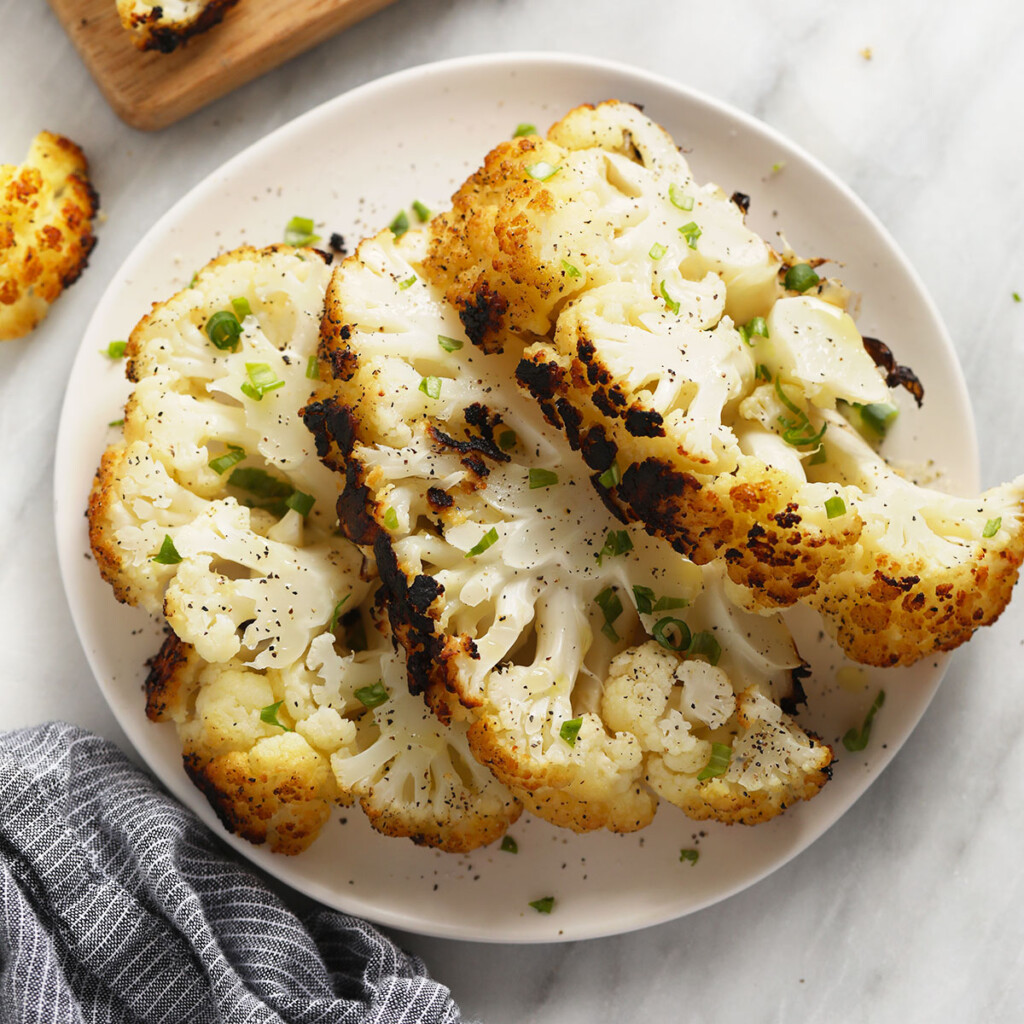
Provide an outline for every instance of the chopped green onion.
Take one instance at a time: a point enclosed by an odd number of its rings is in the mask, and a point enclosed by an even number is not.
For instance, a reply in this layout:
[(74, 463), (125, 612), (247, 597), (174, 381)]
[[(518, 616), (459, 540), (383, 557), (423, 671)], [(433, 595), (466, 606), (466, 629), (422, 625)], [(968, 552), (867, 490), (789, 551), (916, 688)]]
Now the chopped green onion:
[(394, 507), (388, 507), (383, 516), (383, 523), (389, 530), (394, 531), (398, 529), (399, 523), (397, 513)]
[(888, 403), (871, 403), (865, 405), (855, 404), (854, 408), (858, 410), (863, 427), (878, 440), (884, 439), (890, 427), (900, 413), (897, 407)]
[(613, 624), (623, 612), (623, 605), (614, 587), (607, 587), (596, 596), (594, 601), (602, 611), (605, 621), (601, 631), (606, 637), (614, 643), (620, 639), (613, 627)]
[(277, 716), (278, 711), (285, 701), (281, 700), (262, 708), (260, 714), (260, 718), (263, 722), (280, 728), (286, 731), (290, 732), (294, 730), (280, 722)]
[(420, 223), (426, 223), (431, 218), (431, 210), (419, 200), (413, 200), (412, 207)]
[(389, 695), (382, 682), (378, 681), (370, 686), (359, 688), (355, 690), (355, 696), (366, 708), (374, 708), (388, 701)]
[(317, 355), (311, 355), (308, 360), (305, 376), (311, 380), (319, 380), (319, 363)]
[(541, 913), (550, 914), (555, 904), (555, 898), (552, 896), (548, 896), (529, 903), (530, 906)]
[(763, 364), (757, 364), (755, 372), (755, 380), (761, 380), (765, 382), (771, 382), (772, 378), (768, 368)]
[(443, 350), (450, 353), (462, 349), (464, 345), (464, 341), (441, 335), (437, 336), (438, 343)]
[(279, 378), (269, 365), (265, 363), (245, 363), (248, 380), (241, 385), (241, 392), (255, 401), (260, 401), (265, 393), (283, 387), (286, 382)]
[(579, 269), (564, 259), (561, 259), (561, 265), (563, 270), (570, 278), (577, 278), (581, 276), (581, 273)]
[(213, 314), (206, 323), (205, 330), (210, 340), (217, 349), (233, 351), (237, 350), (242, 332), (242, 326), (234, 312), (223, 310)]
[(728, 769), (732, 754), (732, 747), (728, 745), (719, 743), (712, 743), (712, 752), (708, 763), (697, 776), (698, 782), (723, 775)]
[(465, 553), (467, 557), (474, 557), (484, 552), (498, 540), (498, 533), (495, 527), (491, 527), (483, 536), (480, 541)]
[(832, 496), (826, 500), (825, 505), (826, 514), (828, 519), (836, 518), (845, 515), (846, 511), (845, 503), (842, 497), (838, 496)]
[(435, 376), (429, 376), (422, 379), (418, 389), (432, 399), (439, 399), (441, 391), (441, 379)]
[(226, 453), (209, 460), (208, 464), (211, 469), (219, 475), (221, 475), (228, 470), (246, 458), (246, 453), (243, 447), (228, 444)]
[(518, 846), (516, 840), (509, 835), (505, 835), (500, 845), (500, 851), (515, 854), (518, 854)]
[(691, 221), (678, 229), (686, 240), (689, 248), (696, 250), (697, 246), (697, 241), (702, 234), (702, 230), (695, 222)]
[(504, 451), (510, 450), (516, 446), (517, 442), (517, 436), (514, 430), (508, 429), (503, 431), (499, 434), (498, 441), (499, 447)]
[(620, 555), (632, 550), (634, 546), (628, 531), (624, 530), (609, 530), (602, 549), (594, 555), (600, 567), (605, 556), (612, 557)]
[(879, 709), (883, 706), (885, 699), (885, 691), (880, 689), (866, 715), (860, 730), (853, 726), (844, 734), (842, 742), (845, 748), (851, 752), (857, 752), (865, 749), (869, 741), (873, 721)]
[(613, 462), (611, 466), (598, 477), (598, 482), (604, 487), (609, 488), (618, 484), (621, 480), (621, 474), (617, 463)]
[(774, 174), (778, 173), (786, 167), (786, 161), (782, 160), (783, 161), (778, 161), (772, 164), (771, 169), (771, 173)]
[(1012, 297), (1014, 302), (1019, 303), (1022, 301), (1021, 295), (1017, 291), (1012, 292)]
[(686, 211), (692, 210), (694, 205), (694, 198), (688, 195), (683, 191), (682, 187), (672, 183), (669, 187), (669, 197), (672, 204), (677, 208)]
[(687, 649), (688, 656), (704, 656), (712, 666), (717, 665), (721, 655), (721, 647), (716, 637), (709, 631), (701, 631), (693, 635)]
[(688, 607), (689, 603), (687, 599), (681, 598), (665, 597), (663, 596), (657, 600), (653, 607), (654, 612), (665, 610), (670, 610)]
[(101, 354), (104, 354), (112, 360), (118, 360), (124, 357), (127, 345), (127, 341), (123, 340), (116, 340), (109, 343), (106, 350), (100, 350)]
[(273, 476), (262, 469), (254, 467), (242, 467), (234, 469), (228, 480), (228, 484), (251, 493), (262, 499), (285, 499), (292, 494), (293, 488), (289, 483)]
[(403, 210), (396, 215), (388, 227), (396, 238), (400, 237), (409, 230), (410, 225), (407, 213)]
[(315, 497), (299, 490), (295, 490), (284, 500), (287, 507), (299, 513), (303, 518), (307, 517), (315, 502)]
[(110, 421), (109, 420), (108, 427), (119, 427), (124, 425), (124, 418), (116, 420)]
[(653, 611), (654, 599), (654, 592), (652, 588), (640, 585), (633, 585), (632, 589), (638, 612), (642, 614), (651, 614)]
[(312, 218), (293, 216), (286, 225), (284, 240), (286, 244), (298, 247), (310, 246), (321, 240), (320, 236), (314, 233), (314, 223)]
[(245, 296), (231, 299), (231, 304), (234, 311), (239, 320), (241, 320), (248, 316), (252, 315), (251, 305)]
[(528, 473), (529, 485), (530, 489), (546, 488), (558, 483), (558, 476), (556, 472), (541, 468), (531, 468)]
[(524, 122), (518, 125), (512, 137), (517, 138), (537, 134), (537, 130), (534, 124)]
[(666, 283), (663, 279), (660, 284), (660, 293), (666, 303), (667, 308), (674, 314), (678, 315), (680, 311), (680, 302), (672, 299), (668, 293)]
[(571, 747), (574, 747), (583, 722), (582, 716), (562, 723), (559, 734), (561, 739), (568, 743)]
[(197, 282), (198, 278), (198, 272), (195, 272), (190, 280), (188, 287), (190, 288), (194, 288)]
[(542, 181), (546, 181), (553, 177), (561, 168), (545, 161), (541, 161), (536, 164), (527, 166), (526, 171), (529, 176), (535, 180)]
[(663, 258), (667, 251), (667, 247), (659, 243), (654, 243), (651, 247), (648, 254), (652, 260), (657, 261)]
[[(657, 621), (652, 630), (652, 636), (663, 648), (677, 652), (685, 651), (689, 648), (691, 641), (691, 634), (688, 626), (683, 620), (673, 617), (667, 616)], [(676, 636), (675, 640), (669, 635), (670, 631)]]
[(808, 465), (817, 465), (826, 463), (828, 458), (825, 446), (820, 444), (808, 461)]
[(153, 556), (152, 561), (164, 565), (174, 565), (181, 562), (182, 558), (177, 551), (170, 535), (165, 535), (160, 549), (157, 555)]
[(699, 851), (695, 849), (682, 849), (680, 852), (680, 862), (690, 862), (691, 865), (695, 865), (699, 858)]
[(406, 290), (417, 282), (417, 277), (415, 274), (399, 282), (399, 290)]
[(1001, 529), (1001, 517), (996, 517), (987, 521), (982, 534), (983, 538), (991, 538)]
[(739, 329), (740, 334), (746, 344), (751, 345), (754, 343), (750, 340), (753, 336), (768, 337), (768, 331), (765, 319), (761, 316), (757, 316)]
[(784, 285), (786, 289), (802, 293), (819, 283), (820, 278), (809, 264), (804, 263), (791, 266), (785, 274)]
[(328, 624), (328, 632), (334, 632), (337, 626), (340, 616), (341, 610), (344, 605), (351, 596), (351, 592), (340, 599), (335, 606)]
[(795, 447), (802, 447), (819, 444), (826, 431), (828, 423), (823, 423), (820, 431), (815, 432), (805, 411), (799, 408), (784, 392), (780, 380), (776, 377), (775, 384), (775, 391), (780, 400), (797, 418), (792, 420), (780, 415), (777, 421), (785, 428), (782, 435), (785, 441)]

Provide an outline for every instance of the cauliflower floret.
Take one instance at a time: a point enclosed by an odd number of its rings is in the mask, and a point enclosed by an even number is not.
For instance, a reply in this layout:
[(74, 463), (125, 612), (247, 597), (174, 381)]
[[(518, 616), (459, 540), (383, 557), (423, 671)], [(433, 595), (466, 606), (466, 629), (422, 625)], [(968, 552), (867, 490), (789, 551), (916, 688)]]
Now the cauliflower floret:
[(602, 702), (602, 714), (611, 727), (634, 732), (646, 754), (646, 781), (657, 793), (695, 819), (754, 824), (773, 818), (796, 800), (813, 798), (830, 777), (831, 749), (801, 729), (754, 684), (735, 697), (728, 676), (719, 668), (698, 660), (683, 660), (652, 641), (624, 652), (613, 661)]
[(227, 10), (236, 4), (239, 0), (163, 0), (158, 4), (143, 0), (117, 0), (117, 10), (123, 27), (131, 33), (133, 43), (138, 50), (156, 50), (163, 53), (170, 53), (187, 40), (219, 23)]
[(15, 339), (29, 332), (45, 317), (52, 302), (81, 275), (96, 241), (91, 229), (98, 205), (98, 197), (89, 181), (87, 160), (79, 147), (67, 138), (44, 131), (35, 137), (23, 165), (0, 165), (0, 341)]

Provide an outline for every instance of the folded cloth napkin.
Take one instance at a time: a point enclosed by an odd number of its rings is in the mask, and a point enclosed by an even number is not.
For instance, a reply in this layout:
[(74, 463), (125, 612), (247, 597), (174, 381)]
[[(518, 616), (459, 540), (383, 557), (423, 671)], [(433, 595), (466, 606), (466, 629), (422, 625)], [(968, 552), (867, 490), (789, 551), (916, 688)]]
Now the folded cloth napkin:
[(0, 735), (0, 1020), (7, 1022), (136, 1022), (177, 1024), (293, 1022), (454, 1024), (462, 1018), (447, 989), (429, 978), (422, 960), (407, 955), (364, 921), (321, 909), (299, 919), (252, 871), (241, 865), (192, 813), (175, 802), (110, 743), (69, 724), (55, 723)]

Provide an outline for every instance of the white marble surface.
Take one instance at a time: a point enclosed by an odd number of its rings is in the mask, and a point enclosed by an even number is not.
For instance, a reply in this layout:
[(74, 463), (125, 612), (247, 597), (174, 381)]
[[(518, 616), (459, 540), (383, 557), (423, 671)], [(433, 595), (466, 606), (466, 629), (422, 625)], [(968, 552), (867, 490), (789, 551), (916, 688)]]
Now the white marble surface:
[[(1024, 7), (1006, 0), (960, 5), (916, 0), (851, 4), (731, 0), (708, 6), (637, 0), (628, 6), (609, 0), (405, 0), (160, 135), (138, 134), (112, 116), (43, 0), (0, 0), (0, 160), (19, 162), (32, 135), (44, 126), (71, 135), (90, 153), (106, 216), (91, 267), (30, 340), (0, 347), (0, 689), (5, 727), (63, 716), (126, 743), (100, 697), (74, 633), (59, 581), (51, 516), (53, 451), (60, 401), (82, 329), (113, 271), (159, 214), (221, 162), (270, 130), (331, 96), (383, 74), (432, 59), (497, 50), (559, 49), (622, 60), (677, 79), (762, 118), (817, 156), (861, 195), (902, 245), (939, 306), (962, 360), (978, 421), (984, 484), (993, 484), (1023, 469), (1020, 381), (1024, 375), (1024, 307), (1011, 294), (1024, 291), (1024, 251), (1018, 242), (1024, 197)], [(869, 793), (817, 844), (770, 878), (718, 906), (677, 922), (620, 937), (558, 946), (506, 947), (400, 936), (452, 990), (467, 1014), (488, 1022), (699, 1021), (959, 1022), (1024, 1020), (1024, 892), (1019, 851), (1024, 832), (1024, 670), (1024, 605), (1020, 600), (956, 656), (944, 687), (909, 742)]]

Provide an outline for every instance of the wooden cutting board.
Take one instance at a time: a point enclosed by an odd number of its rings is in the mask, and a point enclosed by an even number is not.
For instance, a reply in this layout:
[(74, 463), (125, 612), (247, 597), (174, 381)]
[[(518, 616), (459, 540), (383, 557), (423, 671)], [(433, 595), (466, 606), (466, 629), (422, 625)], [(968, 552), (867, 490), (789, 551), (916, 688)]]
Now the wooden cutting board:
[(128, 124), (147, 131), (163, 128), (392, 2), (386, 0), (242, 0), (225, 15), (223, 22), (169, 54), (138, 51), (121, 25), (114, 0), (48, 0), (111, 107)]

